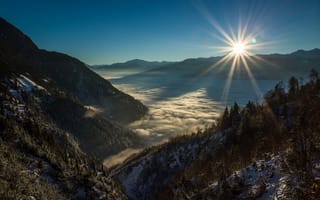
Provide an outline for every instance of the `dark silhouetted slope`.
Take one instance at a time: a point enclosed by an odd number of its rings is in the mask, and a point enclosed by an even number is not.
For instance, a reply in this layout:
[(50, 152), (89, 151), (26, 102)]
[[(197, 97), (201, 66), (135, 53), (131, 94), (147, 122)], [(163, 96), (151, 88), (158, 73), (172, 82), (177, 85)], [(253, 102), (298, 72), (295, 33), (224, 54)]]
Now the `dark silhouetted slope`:
[(5, 21), (4, 19), (0, 18), (0, 61), (6, 65), (0, 70), (5, 71), (25, 72), (40, 80), (45, 79), (50, 79), (60, 88), (75, 97), (81, 104), (95, 106), (102, 110), (106, 117), (122, 122), (129, 122), (138, 119), (146, 112), (147, 108), (138, 101), (113, 87), (110, 83), (86, 67), (86, 65), (77, 59), (61, 53), (47, 51), (38, 49), (36, 45), (26, 36), (20, 31)]

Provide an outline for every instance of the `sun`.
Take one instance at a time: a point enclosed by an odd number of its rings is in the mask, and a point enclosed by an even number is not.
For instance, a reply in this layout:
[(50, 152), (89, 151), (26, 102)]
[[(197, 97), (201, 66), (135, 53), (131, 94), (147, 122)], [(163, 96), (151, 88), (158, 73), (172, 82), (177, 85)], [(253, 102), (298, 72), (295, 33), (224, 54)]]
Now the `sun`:
[(270, 64), (273, 65), (260, 56), (255, 54), (260, 49), (275, 43), (277, 41), (260, 41), (259, 39), (261, 35), (263, 35), (264, 30), (261, 30), (259, 24), (255, 24), (251, 15), (247, 20), (240, 19), (236, 28), (229, 24), (220, 25), (218, 21), (214, 18), (206, 8), (201, 6), (200, 10), (209, 23), (211, 24), (214, 31), (211, 34), (212, 37), (220, 41), (222, 45), (217, 45), (218, 43), (214, 46), (207, 46), (211, 49), (215, 49), (215, 53), (224, 54), (221, 57), (213, 61), (212, 65), (209, 66), (200, 71), (198, 76), (207, 75), (209, 72), (214, 70), (219, 73), (228, 71), (225, 84), (221, 98), (223, 103), (227, 103), (230, 87), (236, 71), (240, 78), (245, 72), (250, 81), (256, 94), (257, 99), (262, 100), (263, 96), (252, 71), (251, 68), (255, 67), (259, 68), (259, 62)]
[(221, 53), (226, 54), (216, 61), (210, 66), (201, 72), (200, 75), (203, 75), (214, 69), (220, 72), (224, 68), (229, 68), (229, 73), (227, 74), (225, 86), (223, 90), (222, 97), (221, 96), (222, 102), (226, 103), (227, 101), (229, 92), (235, 72), (241, 73), (242, 71), (246, 73), (252, 85), (258, 99), (260, 99), (263, 97), (262, 93), (252, 72), (251, 67), (256, 66), (257, 61), (261, 61), (265, 62), (264, 59), (257, 55), (254, 55), (253, 52), (264, 46), (266, 43), (257, 42), (257, 37), (260, 33), (257, 31), (251, 33), (247, 33), (248, 25), (242, 26), (239, 24), (237, 33), (230, 27), (230, 34), (225, 30), (217, 23), (213, 21), (212, 25), (213, 25), (217, 32), (217, 34), (213, 34), (214, 37), (221, 41), (225, 45), (214, 47)]
[(244, 43), (240, 42), (233, 44), (232, 49), (233, 54), (238, 55), (243, 55), (245, 53), (246, 45)]

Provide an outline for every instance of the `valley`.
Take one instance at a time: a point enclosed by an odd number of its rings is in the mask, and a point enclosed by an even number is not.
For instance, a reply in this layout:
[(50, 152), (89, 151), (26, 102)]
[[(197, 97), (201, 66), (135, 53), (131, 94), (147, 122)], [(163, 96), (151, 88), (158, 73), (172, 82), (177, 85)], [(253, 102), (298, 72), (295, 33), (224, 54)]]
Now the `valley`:
[[(247, 78), (241, 71), (237, 73), (232, 81), (228, 96), (227, 101), (223, 100), (223, 93), (226, 81), (211, 73), (203, 76), (194, 75), (197, 70), (198, 63), (194, 62), (195, 67), (190, 68), (188, 75), (182, 75), (179, 71), (174, 68), (170, 68), (171, 64), (158, 67), (151, 64), (150, 68), (146, 67), (142, 70), (137, 67), (137, 71), (127, 71), (123, 74), (121, 67), (118, 74), (116, 69), (109, 66), (95, 71), (113, 84), (122, 91), (133, 96), (150, 108), (147, 114), (142, 119), (129, 124), (129, 127), (141, 137), (142, 141), (146, 148), (166, 143), (173, 137), (202, 132), (207, 129), (220, 118), (225, 106), (231, 107), (236, 101), (241, 107), (245, 107), (249, 101), (256, 103), (263, 103), (265, 94), (291, 75), (301, 76), (300, 80), (308, 80), (307, 74), (294, 70), (288, 65), (287, 73), (283, 72), (283, 76), (275, 76), (271, 73), (266, 73), (268, 66), (264, 68), (253, 68), (254, 73), (258, 74), (262, 71), (265, 73), (263, 78), (256, 81), (259, 88), (259, 94), (252, 85), (252, 81)], [(137, 149), (128, 149), (113, 156), (106, 159), (105, 162), (113, 163), (110, 166), (120, 165), (127, 160), (128, 164), (140, 160), (139, 155), (144, 153), (143, 148)], [(314, 63), (319, 63), (319, 56), (307, 57)], [(283, 55), (279, 57), (288, 56), (289, 60), (295, 60), (297, 52), (291, 55)], [(172, 165), (171, 158), (166, 155), (164, 159), (169, 159), (164, 165)], [(298, 67), (309, 69), (303, 63), (297, 66)], [(120, 178), (125, 184), (127, 184), (127, 178)], [(129, 183), (137, 186), (143, 185), (143, 183)], [(283, 82), (283, 87), (287, 88), (289, 83)], [(137, 171), (132, 171), (132, 176), (136, 176)], [(148, 169), (148, 166), (143, 166), (141, 170)], [(132, 193), (127, 191), (127, 195), (137, 195)], [(311, 55), (318, 50), (309, 51)], [(140, 176), (145, 176), (142, 171)], [(134, 64), (130, 68), (135, 69)], [(180, 67), (179, 63), (174, 65)], [(139, 199), (142, 197), (131, 197)], [(273, 81), (273, 77), (278, 78)], [(157, 163), (163, 161), (154, 161)], [(183, 166), (189, 164), (180, 164)], [(266, 54), (265, 58), (269, 58)], [(151, 176), (147, 172), (147, 176)], [(124, 186), (130, 188), (131, 186)]]
[[(223, 58), (216, 57), (210, 58), (189, 59), (179, 62), (151, 62), (136, 60), (106, 66), (92, 67), (93, 70), (121, 90), (139, 100), (149, 108), (148, 113), (141, 119), (130, 123), (129, 127), (142, 137), (143, 143), (148, 147), (168, 141), (169, 138), (179, 135), (191, 134), (204, 129), (216, 121), (226, 106), (230, 107), (235, 101), (242, 107), (250, 101), (261, 104), (264, 100), (264, 95), (278, 83), (287, 79), (291, 76), (295, 76), (300, 77), (300, 81), (308, 78), (306, 72), (313, 66), (319, 66), (320, 62), (318, 55), (320, 50), (318, 49), (307, 51), (299, 51), (284, 55), (259, 55), (265, 61), (250, 65), (257, 83), (258, 91), (256, 91), (251, 80), (246, 73), (243, 67), (239, 66), (231, 83), (227, 96), (223, 97), (227, 81), (226, 79), (228, 71), (228, 63), (224, 66), (218, 66), (219, 70), (209, 70), (214, 63)], [(276, 75), (270, 69), (280, 68), (275, 66), (283, 66)], [(287, 62), (283, 63), (283, 58), (287, 58)], [(305, 63), (312, 63), (311, 67)], [(301, 59), (306, 61), (301, 63)], [(265, 63), (274, 63), (268, 65)], [(288, 87), (284, 81), (285, 87)], [(295, 61), (294, 68), (292, 66)]]

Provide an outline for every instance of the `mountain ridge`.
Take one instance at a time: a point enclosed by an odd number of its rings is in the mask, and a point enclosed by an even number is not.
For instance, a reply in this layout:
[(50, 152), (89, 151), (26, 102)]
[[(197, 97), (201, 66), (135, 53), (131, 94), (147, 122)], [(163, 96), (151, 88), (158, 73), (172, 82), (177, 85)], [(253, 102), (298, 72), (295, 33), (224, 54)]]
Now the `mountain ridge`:
[[(38, 49), (31, 39), (25, 35), (19, 30), (0, 17), (0, 59), (8, 67), (2, 67), (1, 71), (18, 71), (31, 73), (36, 79), (52, 79), (61, 88), (71, 94), (83, 104), (88, 105), (98, 106), (109, 119), (126, 123), (133, 121), (140, 118), (146, 113), (147, 109), (143, 104), (126, 94), (113, 87), (109, 82), (92, 71), (81, 61), (65, 54)], [(118, 114), (123, 112), (130, 113), (130, 115), (126, 115)]]
[[(183, 62), (189, 60), (195, 60), (210, 59), (221, 58), (225, 56), (211, 56), (209, 57), (196, 57), (186, 58), (182, 60), (178, 61), (165, 61), (167, 60), (159, 61), (150, 61), (138, 58), (125, 61), (121, 62), (117, 62), (109, 64), (105, 64), (87, 65), (92, 68), (93, 68), (105, 66), (109, 66), (123, 64), (142, 63), (150, 63), (148, 64), (156, 63), (174, 63)], [(259, 56), (278, 55), (284, 55), (297, 54), (301, 53), (319, 55), (320, 53), (320, 49), (316, 47), (308, 50), (306, 49), (298, 49), (298, 50), (287, 53), (276, 53), (260, 54), (256, 54), (253, 56)]]
[[(305, 77), (307, 76), (306, 72), (311, 70), (312, 68), (319, 69), (320, 59), (320, 51), (317, 47), (308, 51), (300, 50), (287, 54), (272, 54), (251, 56), (246, 59), (253, 76), (257, 79), (266, 80), (288, 79), (292, 75)], [(176, 76), (188, 78), (212, 77), (218, 79), (225, 79), (228, 77), (229, 71), (232, 65), (232, 59), (223, 63), (218, 63), (223, 57), (210, 57), (208, 58), (193, 58), (178, 62), (174, 62), (159, 66), (150, 66), (143, 70), (139, 70), (135, 73), (127, 74), (120, 78), (128, 80), (135, 80), (144, 77), (152, 76), (161, 79), (161, 76), (166, 74), (172, 76)], [(240, 61), (239, 66), (235, 72), (236, 76), (233, 78), (244, 79), (249, 79), (249, 77), (246, 68), (242, 62)], [(135, 70), (137, 66), (133, 65), (127, 65), (125, 69)], [(98, 73), (108, 73), (108, 68), (95, 71)], [(117, 72), (117, 67), (115, 64), (112, 69), (113, 73)], [(274, 71), (278, 71), (275, 75)]]

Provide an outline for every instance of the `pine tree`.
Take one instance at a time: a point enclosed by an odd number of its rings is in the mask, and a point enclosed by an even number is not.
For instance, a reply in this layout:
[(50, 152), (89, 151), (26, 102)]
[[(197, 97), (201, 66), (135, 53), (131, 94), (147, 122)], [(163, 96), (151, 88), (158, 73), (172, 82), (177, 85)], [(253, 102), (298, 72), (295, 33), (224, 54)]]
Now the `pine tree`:
[(231, 125), (233, 129), (237, 129), (240, 123), (241, 118), (240, 115), (240, 108), (236, 102), (235, 102), (233, 106), (231, 107), (230, 112)]
[(224, 112), (221, 118), (220, 124), (219, 127), (221, 130), (227, 129), (227, 128), (231, 127), (231, 124), (229, 111), (227, 107), (226, 107)]
[(298, 79), (293, 76), (289, 79), (289, 87), (288, 89), (289, 93), (289, 97), (294, 97), (298, 94), (299, 88), (299, 84)]
[(309, 76), (310, 77), (310, 81), (313, 83), (315, 83), (319, 81), (319, 78), (317, 70), (313, 69), (311, 69)]
[(248, 102), (245, 108), (246, 108), (245, 111), (246, 109), (248, 113), (253, 114), (256, 112), (256, 107), (254, 103), (250, 101), (248, 101)]

